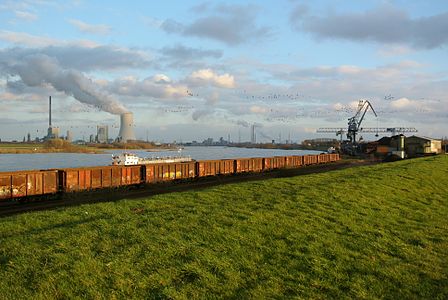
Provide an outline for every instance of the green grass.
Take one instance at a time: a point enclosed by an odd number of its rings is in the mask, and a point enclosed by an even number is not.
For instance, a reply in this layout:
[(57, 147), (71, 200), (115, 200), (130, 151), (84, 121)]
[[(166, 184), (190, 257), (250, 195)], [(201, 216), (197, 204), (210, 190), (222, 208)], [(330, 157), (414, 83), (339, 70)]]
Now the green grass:
[(0, 298), (10, 299), (87, 298), (152, 298), (156, 299), (225, 298), (327, 298), (448, 299), (448, 155), (297, 177), (226, 185), (204, 190), (160, 195), (144, 199), (86, 205), (50, 211), (31, 213), (0, 219)]

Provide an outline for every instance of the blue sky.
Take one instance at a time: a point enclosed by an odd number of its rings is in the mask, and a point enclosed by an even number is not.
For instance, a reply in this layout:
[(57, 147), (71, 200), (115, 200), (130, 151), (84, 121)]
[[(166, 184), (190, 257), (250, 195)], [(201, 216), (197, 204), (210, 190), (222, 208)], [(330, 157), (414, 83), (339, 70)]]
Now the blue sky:
[(20, 139), (29, 132), (34, 137), (47, 131), (48, 95), (54, 98), (54, 123), (63, 131), (72, 130), (77, 138), (94, 134), (96, 125), (108, 124), (113, 138), (118, 132), (119, 112), (133, 111), (137, 137), (160, 141), (187, 140), (226, 137), (229, 133), (234, 141), (240, 131), (243, 140), (249, 140), (249, 124), (257, 124), (258, 140), (267, 141), (290, 135), (293, 140), (334, 135), (316, 135), (315, 130), (320, 127), (345, 127), (348, 119), (354, 114), (358, 100), (367, 98), (378, 112), (378, 119), (368, 112), (364, 127), (416, 127), (421, 135), (440, 137), (447, 135), (448, 105), (447, 47), (448, 43), (448, 3), (444, 1), (227, 1), (223, 2), (185, 1), (135, 1), (131, 3), (111, 1), (1, 1), (0, 7), (0, 137), (4, 140)]

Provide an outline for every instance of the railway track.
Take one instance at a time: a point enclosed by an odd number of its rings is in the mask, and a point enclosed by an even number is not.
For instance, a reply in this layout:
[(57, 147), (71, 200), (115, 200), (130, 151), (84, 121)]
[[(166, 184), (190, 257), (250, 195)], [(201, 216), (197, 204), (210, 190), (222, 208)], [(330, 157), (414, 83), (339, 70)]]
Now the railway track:
[(269, 178), (277, 178), (318, 173), (360, 166), (376, 164), (379, 161), (361, 160), (345, 160), (327, 164), (306, 166), (295, 169), (280, 169), (258, 173), (247, 173), (225, 176), (204, 177), (193, 180), (169, 182), (147, 185), (140, 187), (119, 188), (112, 190), (96, 190), (85, 192), (57, 194), (42, 198), (38, 198), (28, 201), (9, 200), (0, 202), (0, 217), (13, 215), (27, 212), (54, 209), (82, 204), (93, 203), (116, 201), (123, 199), (135, 199), (160, 194), (202, 189), (209, 187), (233, 183), (261, 180)]

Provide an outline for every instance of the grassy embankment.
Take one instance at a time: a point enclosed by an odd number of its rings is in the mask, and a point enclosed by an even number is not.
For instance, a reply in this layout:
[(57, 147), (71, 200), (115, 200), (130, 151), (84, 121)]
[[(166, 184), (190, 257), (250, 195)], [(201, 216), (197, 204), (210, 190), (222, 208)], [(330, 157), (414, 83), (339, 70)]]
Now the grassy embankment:
[(60, 152), (69, 153), (101, 153), (105, 152), (97, 148), (80, 145), (76, 145), (64, 140), (60, 139), (53, 139), (40, 143), (0, 143), (0, 154), (16, 154), (39, 153), (62, 153)]
[(160, 195), (145, 199), (86, 205), (8, 217), (0, 220), (0, 289), (3, 298), (158, 298), (267, 298), (289, 297), (320, 298), (448, 299), (448, 155), (296, 177), (234, 184), (195, 191)]
[(52, 139), (54, 140), (49, 140), (42, 143), (0, 143), (0, 154), (12, 154), (35, 153), (55, 153), (59, 152), (74, 153), (104, 153), (104, 149), (138, 149), (156, 151), (174, 150), (176, 147), (169, 145), (156, 145), (150, 142), (132, 142), (124, 144), (122, 143), (102, 144), (98, 143), (90, 143), (86, 145), (76, 145), (61, 139)]

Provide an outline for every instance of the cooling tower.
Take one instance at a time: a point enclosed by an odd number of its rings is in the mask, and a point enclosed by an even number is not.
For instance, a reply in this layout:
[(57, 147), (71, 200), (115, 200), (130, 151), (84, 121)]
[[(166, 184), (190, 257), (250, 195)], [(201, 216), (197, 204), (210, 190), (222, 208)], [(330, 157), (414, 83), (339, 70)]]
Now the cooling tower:
[(121, 121), (120, 128), (118, 138), (118, 140), (124, 143), (125, 143), (131, 140), (135, 140), (134, 128), (133, 117), (133, 113), (127, 112), (129, 113), (124, 113), (120, 115), (120, 123)]

